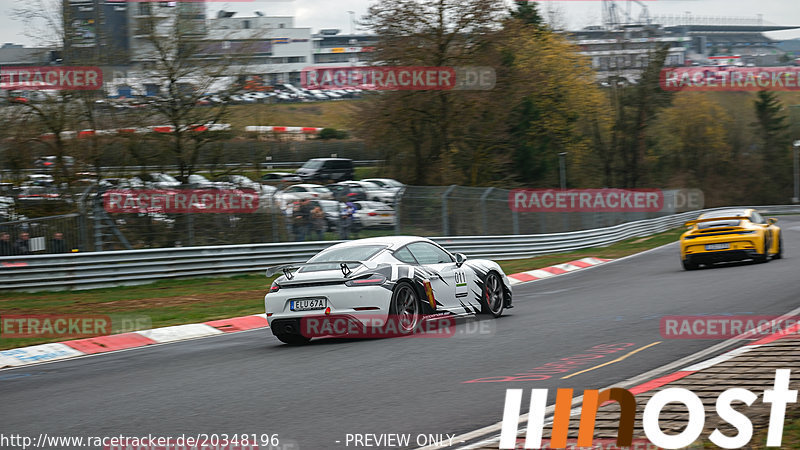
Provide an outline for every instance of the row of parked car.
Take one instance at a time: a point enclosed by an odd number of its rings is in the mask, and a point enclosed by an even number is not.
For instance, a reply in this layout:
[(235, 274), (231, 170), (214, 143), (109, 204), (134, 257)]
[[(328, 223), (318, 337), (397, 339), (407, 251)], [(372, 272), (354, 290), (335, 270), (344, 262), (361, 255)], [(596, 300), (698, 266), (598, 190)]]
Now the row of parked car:
[(312, 90), (296, 87), (290, 84), (281, 84), (276, 86), (273, 90), (268, 92), (262, 91), (252, 91), (239, 93), (230, 95), (216, 94), (205, 96), (200, 99), (201, 103), (209, 105), (229, 103), (236, 104), (261, 103), (284, 102), (299, 102), (337, 100), (353, 98), (357, 98), (361, 96), (363, 90), (355, 88), (350, 88), (330, 90)]

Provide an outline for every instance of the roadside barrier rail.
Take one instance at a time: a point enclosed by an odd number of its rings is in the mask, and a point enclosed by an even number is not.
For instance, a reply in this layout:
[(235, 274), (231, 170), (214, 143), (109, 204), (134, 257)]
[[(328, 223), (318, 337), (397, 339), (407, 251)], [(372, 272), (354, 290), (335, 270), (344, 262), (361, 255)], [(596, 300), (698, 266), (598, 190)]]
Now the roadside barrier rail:
[[(233, 275), (258, 272), (275, 265), (303, 262), (325, 248), (342, 241), (318, 241), (195, 247), (170, 248), (0, 257), (0, 290), (38, 291), (55, 290), (75, 290), (151, 283), (160, 280), (207, 276)], [(621, 224), (603, 228), (570, 232), (529, 235), (436, 237), (432, 239), (450, 251), (463, 253), (469, 257), (502, 260), (526, 258), (544, 254), (559, 253), (609, 245), (630, 238), (648, 236), (681, 226), (685, 222), (712, 208)], [(754, 207), (764, 214), (800, 214), (800, 206), (789, 205)]]

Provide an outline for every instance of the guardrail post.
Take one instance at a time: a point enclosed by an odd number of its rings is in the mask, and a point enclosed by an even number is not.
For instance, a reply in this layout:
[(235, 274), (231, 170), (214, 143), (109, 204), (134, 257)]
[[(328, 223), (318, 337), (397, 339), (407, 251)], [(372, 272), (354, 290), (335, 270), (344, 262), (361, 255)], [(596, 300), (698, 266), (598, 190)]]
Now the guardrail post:
[(456, 185), (450, 185), (446, 191), (442, 195), (442, 214), (443, 236), (449, 236), (449, 219), (447, 203), (447, 198), (452, 191), (458, 186)]
[(395, 235), (401, 235), (401, 218), (400, 214), (402, 199), (405, 193), (405, 186), (398, 191), (395, 197)]
[(519, 221), (519, 213), (516, 211), (512, 211), (512, 231), (514, 235), (518, 235), (520, 234)]
[(486, 207), (486, 200), (488, 196), (495, 188), (490, 186), (480, 197), (480, 201), (482, 217), (483, 227), (484, 234), (489, 235), (488, 226), (488, 221)]

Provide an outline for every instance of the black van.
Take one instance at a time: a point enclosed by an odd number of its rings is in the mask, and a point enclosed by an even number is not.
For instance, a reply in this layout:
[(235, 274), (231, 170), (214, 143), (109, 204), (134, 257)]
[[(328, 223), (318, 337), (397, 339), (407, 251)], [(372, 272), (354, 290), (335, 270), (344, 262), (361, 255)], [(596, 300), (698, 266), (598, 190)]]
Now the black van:
[(334, 182), (348, 180), (352, 180), (354, 175), (354, 167), (352, 159), (340, 158), (315, 158), (307, 161), (302, 167), (294, 172), (306, 182), (313, 181), (317, 181)]

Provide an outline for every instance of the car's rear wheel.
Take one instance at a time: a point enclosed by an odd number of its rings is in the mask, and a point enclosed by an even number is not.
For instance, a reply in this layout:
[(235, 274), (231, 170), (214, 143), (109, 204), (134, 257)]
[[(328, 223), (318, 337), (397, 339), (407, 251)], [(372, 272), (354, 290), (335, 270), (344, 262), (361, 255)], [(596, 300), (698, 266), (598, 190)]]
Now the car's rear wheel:
[(764, 244), (763, 253), (759, 254), (756, 255), (753, 259), (755, 263), (764, 263), (769, 261), (769, 246), (765, 238)]
[(418, 295), (411, 284), (407, 282), (400, 282), (395, 286), (389, 309), (390, 320), (394, 321), (398, 332), (405, 334), (413, 333), (416, 329), (421, 318), (421, 307)]
[(783, 255), (783, 243), (782, 234), (779, 239), (778, 247), (778, 251), (774, 256), (773, 254), (773, 259), (782, 259)]
[(481, 301), (482, 313), (492, 315), (496, 318), (502, 315), (505, 305), (504, 292), (502, 282), (498, 274), (494, 272), (490, 272), (487, 276), (484, 282), (484, 289)]
[(682, 265), (684, 269), (685, 270), (689, 271), (698, 269), (699, 265), (691, 262), (687, 259), (684, 260), (682, 260)]
[(311, 339), (301, 335), (289, 334), (277, 334), (276, 337), (282, 342), (291, 345), (304, 345), (309, 343)]

